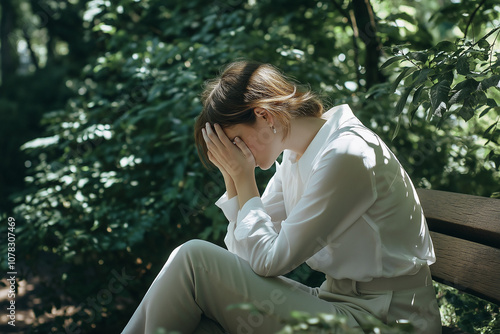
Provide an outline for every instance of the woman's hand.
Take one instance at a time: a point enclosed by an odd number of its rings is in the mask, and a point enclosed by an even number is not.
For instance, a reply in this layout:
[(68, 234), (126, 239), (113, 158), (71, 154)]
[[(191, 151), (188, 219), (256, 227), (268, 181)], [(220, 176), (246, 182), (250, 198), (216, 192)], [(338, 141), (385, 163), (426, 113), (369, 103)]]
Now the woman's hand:
[(232, 178), (223, 167), (221, 164), (214, 156), (210, 151), (207, 151), (209, 159), (221, 172), (222, 173), (226, 188), (228, 199), (230, 199), (236, 196), (237, 196), (237, 191), (234, 182)]
[(211, 125), (207, 123), (205, 128), (201, 130), (208, 149), (208, 156), (210, 160), (221, 172), (224, 176), (229, 175), (233, 181), (238, 182), (238, 180), (244, 179), (254, 175), (254, 170), (256, 165), (254, 156), (250, 150), (242, 140), (238, 137), (234, 139), (234, 143), (230, 141), (222, 129), (218, 124), (214, 124), (213, 130)]
[(250, 150), (244, 142), (238, 137), (234, 139), (234, 143), (230, 141), (219, 125), (215, 124), (213, 129), (208, 122), (205, 128), (201, 130), (208, 149), (208, 156), (211, 162), (219, 168), (223, 175), (225, 180), (229, 198), (238, 195), (238, 199), (240, 210), (249, 199), (260, 195), (256, 184), (254, 171), (256, 166), (255, 158)]

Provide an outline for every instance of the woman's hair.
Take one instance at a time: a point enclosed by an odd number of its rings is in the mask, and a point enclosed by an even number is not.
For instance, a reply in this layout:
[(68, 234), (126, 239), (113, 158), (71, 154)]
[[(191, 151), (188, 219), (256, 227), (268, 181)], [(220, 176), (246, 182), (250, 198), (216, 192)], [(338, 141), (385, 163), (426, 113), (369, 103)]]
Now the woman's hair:
[(206, 82), (202, 96), (203, 110), (196, 120), (194, 128), (195, 140), (199, 156), (205, 165), (209, 164), (206, 145), (202, 135), (201, 130), (207, 122), (213, 124), (217, 123), (223, 128), (239, 124), (253, 125), (256, 120), (254, 109), (258, 107), (265, 109), (273, 116), (274, 120), (281, 124), (283, 131), (283, 139), (288, 135), (290, 126), (290, 119), (298, 117), (304, 117), (308, 116), (321, 117), (323, 110), (323, 105), (319, 98), (309, 89), (299, 85), (282, 73), (272, 65), (246, 61), (238, 61), (229, 64), (219, 77)]

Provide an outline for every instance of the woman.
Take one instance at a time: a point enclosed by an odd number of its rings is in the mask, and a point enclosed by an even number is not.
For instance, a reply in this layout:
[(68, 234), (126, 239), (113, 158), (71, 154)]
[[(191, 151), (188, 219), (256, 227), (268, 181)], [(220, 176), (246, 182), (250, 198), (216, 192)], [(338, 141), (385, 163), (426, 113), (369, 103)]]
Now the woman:
[[(229, 222), (225, 241), (228, 251), (205, 241), (195, 240), (183, 244), (172, 253), (126, 327), (124, 333), (152, 333), (158, 328), (185, 333), (274, 333), (283, 327), (293, 310), (314, 314), (323, 313), (344, 315), (351, 328), (360, 328), (375, 316), (382, 326), (404, 319), (411, 322), (419, 333), (441, 333), (440, 318), (428, 265), (435, 261), (433, 246), (418, 197), (410, 179), (396, 158), (378, 136), (362, 125), (346, 104), (336, 107), (324, 114), (322, 104), (313, 93), (300, 87), (270, 65), (241, 61), (229, 64), (220, 77), (208, 83), (203, 96), (203, 110), (197, 119), (195, 127), (195, 138), (202, 161), (215, 165), (223, 175), (227, 191), (216, 203), (223, 211)], [(325, 273), (326, 279), (320, 287), (309, 287), (281, 276), (291, 271), (304, 262), (317, 271)], [(260, 197), (254, 175), (254, 168), (269, 169), (283, 152), (282, 163), (276, 163), (276, 172)], [(233, 306), (242, 303), (251, 304), (251, 308)]]

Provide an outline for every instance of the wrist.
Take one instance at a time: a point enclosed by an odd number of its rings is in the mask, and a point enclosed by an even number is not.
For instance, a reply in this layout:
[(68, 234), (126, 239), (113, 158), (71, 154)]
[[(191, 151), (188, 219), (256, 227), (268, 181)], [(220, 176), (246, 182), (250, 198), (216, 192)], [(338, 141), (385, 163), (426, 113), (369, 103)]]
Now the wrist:
[(238, 201), (241, 209), (246, 202), (250, 199), (254, 197), (259, 197), (260, 195), (255, 180), (255, 176), (252, 172), (252, 175), (235, 180), (235, 185), (238, 196)]
[(232, 178), (229, 174), (225, 173), (223, 173), (223, 177), (225, 185), (228, 198), (229, 199), (233, 198), (233, 197), (237, 196), (237, 191), (234, 182)]
[(256, 183), (254, 172), (250, 174), (234, 176), (233, 175), (232, 179), (234, 183), (236, 188), (244, 186), (250, 184)]

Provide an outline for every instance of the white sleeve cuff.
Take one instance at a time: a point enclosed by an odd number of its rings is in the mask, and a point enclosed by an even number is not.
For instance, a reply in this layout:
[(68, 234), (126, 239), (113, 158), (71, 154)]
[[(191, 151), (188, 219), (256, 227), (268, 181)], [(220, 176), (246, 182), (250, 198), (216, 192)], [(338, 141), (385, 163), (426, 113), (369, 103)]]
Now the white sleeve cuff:
[(264, 206), (260, 197), (256, 196), (248, 200), (239, 211), (237, 214), (237, 222), (241, 222), (251, 211), (257, 209), (263, 211), (265, 211)]
[(235, 223), (236, 222), (232, 221), (228, 224), (227, 230), (226, 237), (225, 235), (224, 241), (228, 250), (231, 252), (236, 254), (236, 251), (234, 243), (235, 243), (234, 238)]
[(239, 206), (238, 200), (237, 196), (235, 196), (230, 199), (228, 199), (227, 192), (226, 192), (219, 198), (215, 204), (217, 206), (221, 209), (229, 222), (236, 222)]

